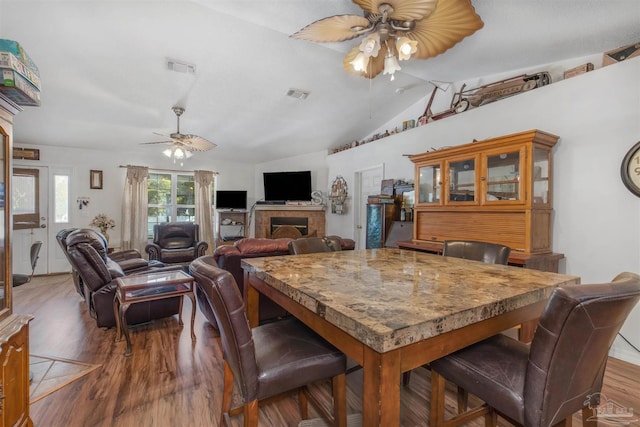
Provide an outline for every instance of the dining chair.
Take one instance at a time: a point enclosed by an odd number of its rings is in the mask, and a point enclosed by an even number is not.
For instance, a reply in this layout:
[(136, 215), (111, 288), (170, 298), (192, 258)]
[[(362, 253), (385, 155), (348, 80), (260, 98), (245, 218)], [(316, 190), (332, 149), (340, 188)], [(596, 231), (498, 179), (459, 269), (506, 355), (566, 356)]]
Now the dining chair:
[[(222, 409), (220, 425), (229, 425), (228, 417), (243, 413), (245, 427), (258, 425), (258, 406), (297, 389), (302, 419), (308, 418), (307, 399), (311, 401), (320, 412), (337, 426), (346, 426), (346, 356), (340, 352), (296, 319), (292, 317), (250, 328), (242, 298), (234, 279), (230, 273), (198, 258), (190, 264), (190, 271), (197, 282), (208, 282), (203, 288), (209, 293), (208, 297), (219, 328), (224, 365)], [(333, 400), (333, 417), (308, 391), (306, 385), (330, 378), (332, 382)], [(234, 381), (238, 383), (242, 407), (231, 408)]]
[(35, 272), (40, 251), (43, 243), (40, 241), (35, 241), (30, 247), (30, 258), (31, 274), (13, 274), (12, 279), (12, 287), (16, 287), (30, 282)]
[(331, 247), (329, 241), (318, 237), (309, 237), (307, 238), (301, 238), (290, 241), (288, 244), (289, 251), (291, 255), (295, 255), (315, 253), (328, 252), (334, 251), (334, 248), (340, 248), (340, 245), (332, 243)]
[[(555, 289), (547, 303), (530, 346), (503, 334), (498, 334), (431, 363), (431, 426), (454, 426), (484, 414), (486, 426), (496, 426), (498, 414), (510, 422), (527, 427), (547, 427), (557, 425), (571, 425), (571, 416), (581, 409), (584, 423), (595, 413), (590, 411), (598, 405), (609, 351), (617, 333), (640, 298), (640, 275), (626, 272), (617, 275), (611, 283), (569, 286)], [(466, 408), (458, 408), (459, 415), (444, 421), (445, 378), (482, 400), (485, 404), (461, 414)]]
[[(510, 249), (508, 246), (480, 241), (460, 240), (447, 240), (443, 242), (443, 248), (442, 255), (447, 256), (484, 262), (490, 264), (499, 264), (506, 265), (510, 254)], [(411, 370), (403, 373), (403, 385), (408, 385), (410, 381)], [(464, 399), (462, 390), (461, 392), (460, 399)], [(423, 366), (428, 369), (428, 364)]]
[(459, 240), (444, 240), (442, 255), (445, 256), (481, 261), (485, 263), (506, 265), (510, 254), (510, 247), (503, 245), (479, 241)]

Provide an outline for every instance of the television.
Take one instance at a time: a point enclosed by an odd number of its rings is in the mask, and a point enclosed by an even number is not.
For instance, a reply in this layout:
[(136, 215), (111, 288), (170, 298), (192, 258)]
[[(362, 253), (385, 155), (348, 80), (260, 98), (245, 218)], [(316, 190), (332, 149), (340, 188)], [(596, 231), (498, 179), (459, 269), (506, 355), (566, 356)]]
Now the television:
[(265, 197), (265, 201), (311, 201), (311, 171), (296, 171), (294, 172), (263, 172)]
[(241, 190), (230, 191), (228, 190), (217, 190), (216, 193), (216, 208), (219, 209), (242, 210), (247, 210), (247, 191)]

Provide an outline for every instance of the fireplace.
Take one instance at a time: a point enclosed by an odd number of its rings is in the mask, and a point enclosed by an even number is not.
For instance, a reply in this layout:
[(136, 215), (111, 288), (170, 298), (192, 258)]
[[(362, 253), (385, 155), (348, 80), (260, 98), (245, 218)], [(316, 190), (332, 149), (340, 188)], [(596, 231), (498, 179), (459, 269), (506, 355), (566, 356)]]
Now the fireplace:
[(272, 235), (276, 229), (281, 226), (292, 226), (299, 230), (303, 236), (308, 235), (308, 217), (270, 217), (270, 231)]
[[(320, 205), (300, 205), (296, 206), (282, 205), (258, 205), (255, 209), (255, 221), (254, 236), (258, 238), (270, 237), (274, 229), (273, 225), (288, 225), (306, 227), (306, 231), (301, 229), (300, 230), (303, 235), (310, 236), (325, 237), (325, 217), (324, 206)], [(275, 218), (275, 224), (270, 220)]]

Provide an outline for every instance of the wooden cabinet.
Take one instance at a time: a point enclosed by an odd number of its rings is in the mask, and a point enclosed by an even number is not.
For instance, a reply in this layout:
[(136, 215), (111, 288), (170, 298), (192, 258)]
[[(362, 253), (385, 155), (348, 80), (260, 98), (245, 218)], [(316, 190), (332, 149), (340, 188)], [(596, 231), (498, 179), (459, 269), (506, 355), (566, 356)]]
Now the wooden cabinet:
[(246, 210), (217, 210), (217, 241), (216, 246), (233, 244), (237, 240), (247, 237), (247, 228), (249, 215)]
[(416, 201), (414, 211), (414, 235), (417, 243), (440, 243), (444, 240), (453, 239), (479, 240), (507, 245), (514, 251), (526, 253), (551, 253), (552, 185), (552, 149), (558, 140), (557, 136), (537, 130), (520, 133), (409, 156), (415, 165)]
[(13, 116), (22, 109), (0, 93), (0, 166), (0, 254), (0, 279), (2, 283), (0, 290), (0, 427), (19, 426), (34, 426), (29, 416), (29, 335), (28, 326), (31, 316), (17, 315), (12, 312), (11, 234), (11, 174), (12, 130)]

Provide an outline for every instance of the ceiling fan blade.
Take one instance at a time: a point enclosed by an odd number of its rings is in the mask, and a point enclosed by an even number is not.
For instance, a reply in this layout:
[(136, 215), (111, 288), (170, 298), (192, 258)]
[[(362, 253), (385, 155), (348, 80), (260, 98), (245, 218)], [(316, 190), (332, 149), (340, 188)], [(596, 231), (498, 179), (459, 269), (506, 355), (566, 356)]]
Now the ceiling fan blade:
[(484, 26), (483, 22), (474, 9), (469, 0), (439, 0), (438, 5), (434, 13), (416, 23), (414, 30), (406, 36), (418, 42), (417, 51), (412, 57), (416, 59), (425, 59), (436, 56), (444, 52)]
[(140, 143), (141, 145), (154, 144), (172, 144), (176, 142), (172, 140), (168, 140), (170, 141), (162, 141), (150, 142), (146, 142)]
[(216, 144), (206, 139), (196, 135), (183, 135), (183, 138), (181, 138), (177, 141), (191, 151), (207, 151), (217, 146)]
[(366, 11), (374, 14), (378, 14), (380, 9), (380, 5), (385, 4), (391, 5), (393, 8), (393, 12), (390, 16), (391, 19), (405, 21), (411, 21), (423, 19), (433, 13), (438, 4), (438, 0), (354, 0), (352, 1)]
[(376, 57), (371, 57), (368, 64), (366, 71), (355, 71), (351, 63), (360, 52), (359, 46), (356, 46), (347, 53), (343, 61), (343, 66), (345, 70), (351, 74), (371, 79), (375, 77), (383, 71), (384, 67), (384, 57), (387, 52), (387, 48), (384, 44)]
[(355, 38), (363, 33), (357, 30), (367, 28), (370, 24), (369, 20), (361, 16), (353, 15), (336, 15), (316, 21), (296, 32), (290, 37), (315, 42), (339, 42)]

